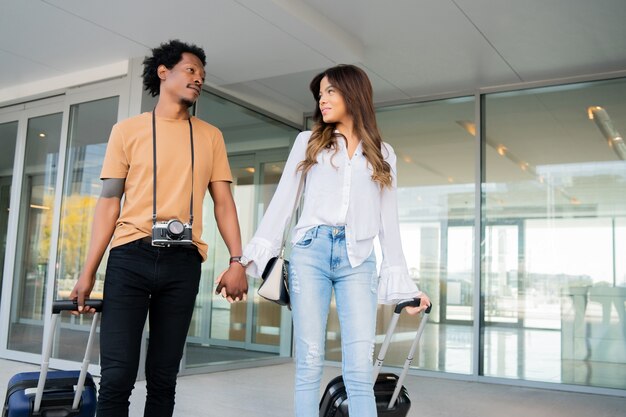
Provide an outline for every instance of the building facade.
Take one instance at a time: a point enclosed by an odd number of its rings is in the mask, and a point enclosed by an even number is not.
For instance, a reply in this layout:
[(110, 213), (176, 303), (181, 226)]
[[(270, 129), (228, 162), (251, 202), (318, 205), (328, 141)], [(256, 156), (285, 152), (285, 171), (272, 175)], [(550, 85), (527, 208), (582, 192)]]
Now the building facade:
[[(482, 89), (467, 93), (377, 104), (379, 127), (398, 155), (398, 197), (403, 247), (412, 278), (433, 299), (434, 307), (412, 370), (437, 376), (619, 395), (626, 395), (626, 149), (621, 135), (626, 129), (626, 73)], [(83, 85), (70, 86), (48, 96), (0, 105), (0, 236), (1, 240), (0, 357), (38, 363), (51, 300), (67, 297), (81, 269), (88, 246), (93, 210), (101, 188), (99, 175), (111, 126), (117, 121), (152, 108), (154, 101), (142, 93), (138, 59), (129, 60), (127, 72)], [(248, 302), (231, 304), (214, 295), (215, 277), (228, 264), (228, 254), (213, 221), (210, 197), (204, 203), (205, 229), (202, 234), (210, 249), (180, 372), (193, 373), (287, 361), (292, 355), (290, 312), (257, 297), (258, 281), (251, 280)], [(233, 186), (244, 242), (250, 239), (275, 189), (294, 138), (311, 123), (304, 115), (301, 124), (286, 120), (207, 86), (194, 109), (196, 115), (220, 128), (224, 134), (234, 178)], [(91, 318), (64, 316), (51, 366), (64, 367), (79, 361)], [(415, 318), (402, 317), (386, 365), (401, 366), (417, 326)], [(340, 337), (336, 313), (331, 307), (325, 355), (329, 362), (340, 362)], [(381, 343), (392, 310), (379, 307), (377, 343)], [(101, 297), (106, 255), (98, 272), (93, 297)], [(98, 373), (98, 349), (92, 357), (92, 372)]]

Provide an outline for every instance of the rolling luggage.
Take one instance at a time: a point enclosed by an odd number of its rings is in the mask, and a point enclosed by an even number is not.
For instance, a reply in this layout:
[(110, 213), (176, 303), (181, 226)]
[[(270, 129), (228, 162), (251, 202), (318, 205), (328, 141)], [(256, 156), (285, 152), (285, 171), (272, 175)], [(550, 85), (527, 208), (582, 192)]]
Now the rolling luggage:
[(96, 389), (92, 376), (87, 372), (92, 345), (102, 306), (102, 300), (87, 300), (86, 304), (96, 309), (93, 319), (82, 366), (80, 371), (48, 371), (55, 330), (61, 310), (76, 310), (77, 306), (75, 301), (70, 300), (54, 301), (51, 323), (42, 354), (42, 363), (40, 372), (27, 372), (14, 375), (9, 382), (2, 417), (25, 417), (30, 416), (53, 417), (94, 417), (96, 409)]
[[(400, 376), (392, 373), (379, 373), (394, 331), (403, 308), (410, 306), (419, 306), (420, 299), (402, 301), (396, 306), (383, 343), (374, 366), (373, 374), (375, 382), (374, 391), (378, 416), (406, 417), (411, 404), (407, 390), (402, 384), (411, 364), (416, 349), (427, 321), (427, 315), (431, 312), (432, 304), (424, 313)], [(338, 376), (329, 382), (320, 402), (320, 417), (349, 417), (347, 395), (342, 376)]]

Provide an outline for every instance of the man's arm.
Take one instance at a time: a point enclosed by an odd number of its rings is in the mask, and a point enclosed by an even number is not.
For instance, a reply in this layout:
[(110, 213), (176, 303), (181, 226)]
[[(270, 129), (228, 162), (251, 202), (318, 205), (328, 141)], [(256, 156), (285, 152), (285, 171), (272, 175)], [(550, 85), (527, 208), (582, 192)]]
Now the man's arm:
[[(210, 182), (209, 188), (214, 204), (214, 213), (219, 231), (228, 249), (231, 256), (240, 256), (242, 253), (241, 234), (236, 209), (229, 182), (223, 181)], [(219, 293), (225, 288), (226, 297), (236, 301), (243, 300), (248, 290), (248, 285), (244, 267), (236, 262), (229, 265), (228, 270), (222, 275), (215, 292)]]
[[(70, 295), (70, 299), (77, 299), (78, 311), (83, 313), (84, 300), (89, 297), (95, 283), (95, 275), (99, 265), (113, 235), (116, 223), (120, 213), (120, 201), (123, 193), (125, 181), (124, 179), (105, 179), (103, 182), (103, 187), (101, 195), (96, 204), (92, 226), (92, 230), (88, 253), (83, 269)], [(94, 312), (95, 310), (87, 307), (84, 312)]]

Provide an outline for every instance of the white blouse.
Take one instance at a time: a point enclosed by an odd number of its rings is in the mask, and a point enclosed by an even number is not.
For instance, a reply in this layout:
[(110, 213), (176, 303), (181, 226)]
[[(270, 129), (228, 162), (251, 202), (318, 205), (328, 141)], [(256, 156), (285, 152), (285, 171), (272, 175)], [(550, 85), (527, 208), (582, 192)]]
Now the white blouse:
[[(401, 300), (418, 296), (419, 290), (409, 275), (401, 244), (397, 206), (396, 156), (391, 146), (384, 142), (383, 155), (391, 167), (392, 187), (381, 187), (371, 179), (372, 171), (362, 151), (361, 142), (350, 160), (344, 140), (337, 140), (338, 152), (333, 149), (320, 151), (317, 162), (310, 170), (305, 181), (303, 206), (297, 223), (292, 232), (291, 244), (298, 242), (310, 228), (320, 225), (345, 226), (346, 241), (348, 257), (352, 267), (358, 266), (368, 258), (373, 249), (374, 238), (378, 236), (382, 252), (382, 260), (378, 292), (378, 303), (393, 304)], [(269, 259), (279, 254), (285, 227), (290, 224), (291, 211), (294, 205), (302, 171), (297, 170), (298, 164), (305, 159), (305, 154), (311, 131), (306, 131), (299, 134), (290, 153), (275, 193), (254, 236), (244, 250), (242, 255), (253, 261), (247, 268), (247, 273), (256, 278), (260, 277)]]

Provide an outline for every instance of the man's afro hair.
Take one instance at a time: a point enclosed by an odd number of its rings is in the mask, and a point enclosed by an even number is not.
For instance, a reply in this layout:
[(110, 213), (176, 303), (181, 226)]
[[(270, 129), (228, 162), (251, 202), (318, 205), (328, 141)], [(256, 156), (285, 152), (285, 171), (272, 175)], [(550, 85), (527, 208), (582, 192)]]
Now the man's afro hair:
[(158, 76), (157, 70), (160, 65), (164, 65), (169, 69), (173, 68), (182, 58), (182, 54), (186, 52), (194, 55), (199, 58), (204, 67), (206, 64), (206, 56), (204, 50), (194, 44), (185, 43), (175, 39), (168, 42), (162, 43), (159, 47), (152, 49), (152, 56), (146, 57), (143, 63), (144, 67), (143, 74), (143, 83), (144, 87), (153, 97), (158, 95), (160, 91), (160, 84), (161, 80)]

